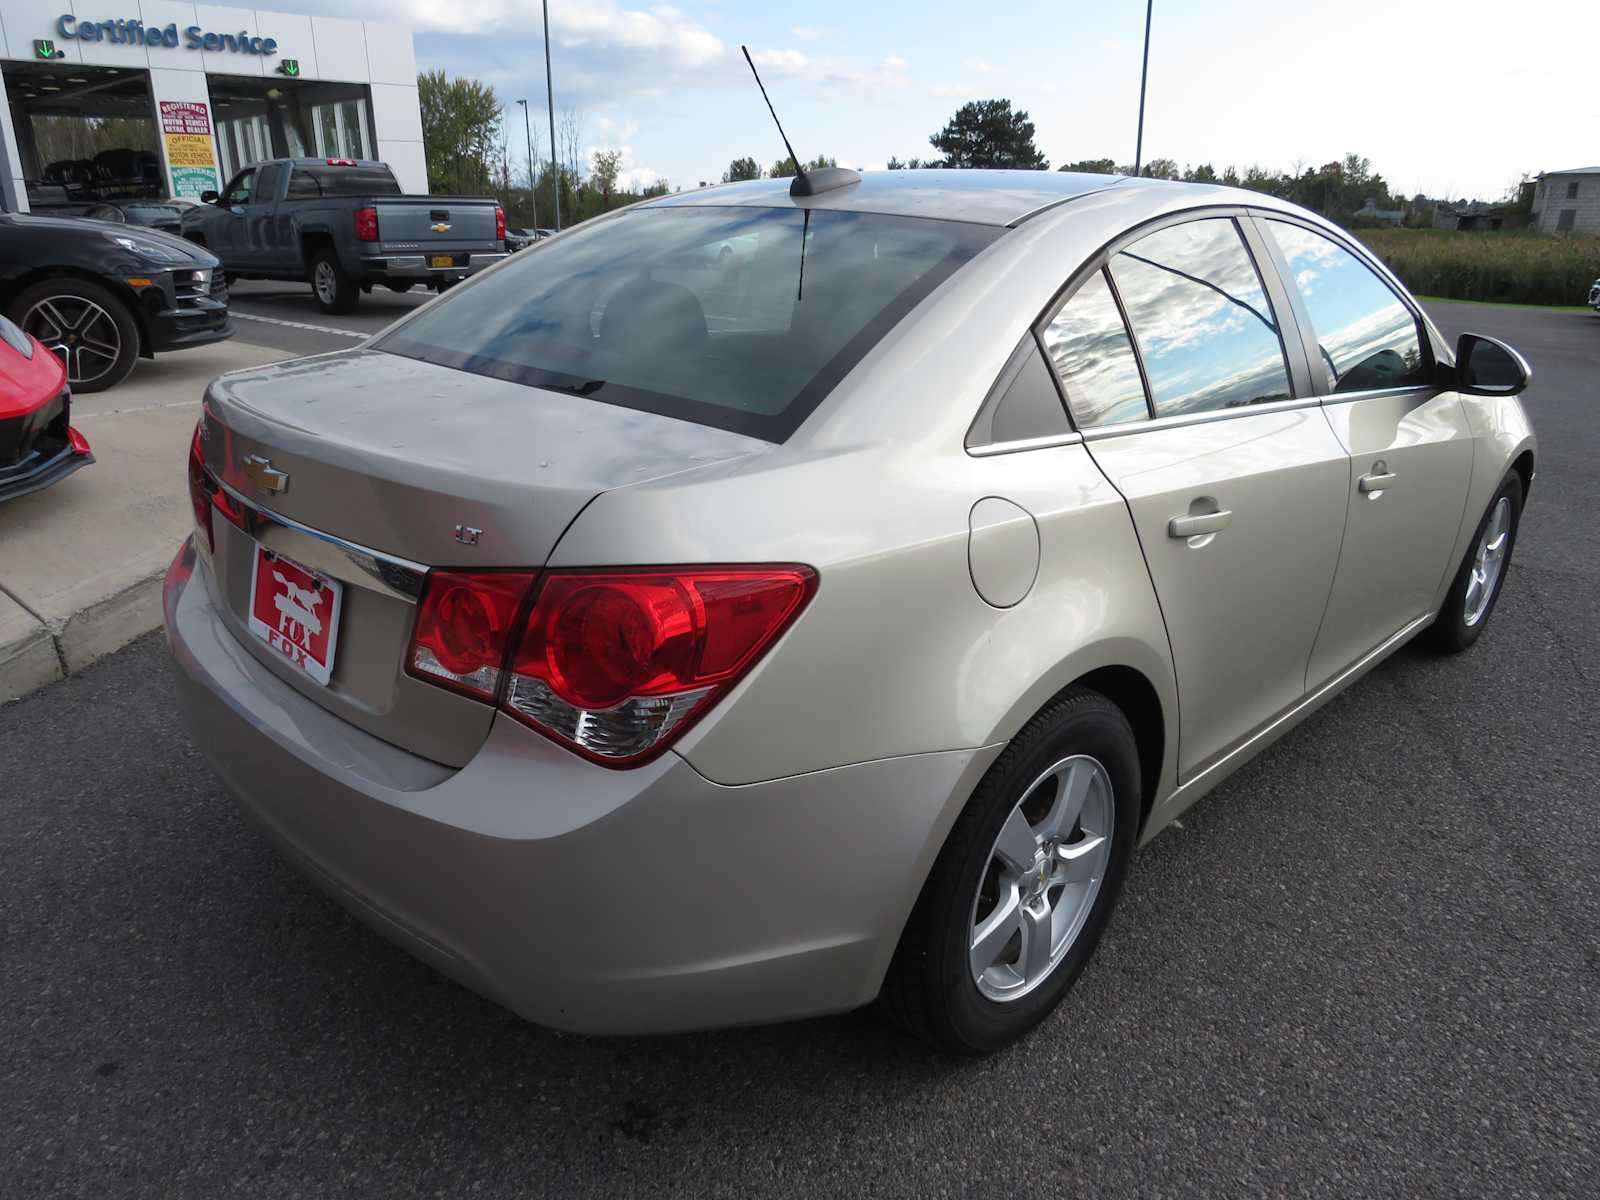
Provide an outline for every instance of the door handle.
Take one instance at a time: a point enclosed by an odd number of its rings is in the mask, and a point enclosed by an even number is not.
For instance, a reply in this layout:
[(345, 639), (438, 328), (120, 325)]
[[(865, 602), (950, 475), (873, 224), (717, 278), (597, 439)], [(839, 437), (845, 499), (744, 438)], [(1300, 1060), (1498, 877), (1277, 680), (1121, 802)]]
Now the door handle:
[(1221, 510), (1211, 513), (1174, 517), (1169, 521), (1168, 533), (1171, 538), (1183, 539), (1217, 533), (1226, 527), (1231, 521), (1231, 510)]
[(1375, 472), (1362, 475), (1358, 481), (1358, 486), (1361, 493), (1373, 493), (1380, 492), (1389, 488), (1395, 483), (1397, 476), (1394, 472)]

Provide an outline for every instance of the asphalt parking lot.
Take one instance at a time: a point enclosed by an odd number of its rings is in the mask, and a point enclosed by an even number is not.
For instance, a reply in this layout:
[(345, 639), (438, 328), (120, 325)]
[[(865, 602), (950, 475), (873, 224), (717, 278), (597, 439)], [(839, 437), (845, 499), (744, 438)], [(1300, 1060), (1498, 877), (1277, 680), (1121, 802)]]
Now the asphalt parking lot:
[(433, 291), (417, 286), (402, 294), (381, 287), (362, 294), (355, 313), (334, 315), (323, 313), (307, 283), (274, 281), (240, 280), (230, 286), (230, 310), (234, 318), (237, 338), (259, 345), (277, 348), (297, 354), (308, 354), (351, 347), (435, 296)]
[(443, 979), (358, 925), (286, 866), (236, 813), (174, 717), (165, 647), (147, 639), (0, 712), (0, 1193), (21, 1196), (470, 1196), (1171, 1195), (1594, 1196), (1600, 1175), (1600, 715), (1595, 697), (1600, 623), (1600, 409), (1594, 383), (1600, 316), (1439, 304), (1440, 325), (1504, 336), (1528, 354), (1537, 374), (1528, 402), (1543, 448), (1513, 567), (1490, 631), (1470, 654), (1448, 660), (1407, 649), (1250, 766), (1135, 857), (1126, 896), (1097, 957), (1061, 1009), (1026, 1043), (984, 1062), (934, 1058), (865, 1012), (786, 1026), (647, 1040), (596, 1040), (547, 1034)]

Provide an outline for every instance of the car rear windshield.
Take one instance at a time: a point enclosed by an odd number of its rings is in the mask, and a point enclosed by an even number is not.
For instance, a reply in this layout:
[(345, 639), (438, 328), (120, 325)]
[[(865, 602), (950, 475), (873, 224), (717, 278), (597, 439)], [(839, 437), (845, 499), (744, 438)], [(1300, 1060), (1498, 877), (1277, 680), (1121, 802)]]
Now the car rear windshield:
[(376, 343), (381, 350), (455, 368), (779, 441), (786, 439), (849, 370), (922, 298), (1003, 231), (996, 228), (949, 221), (848, 212), (746, 207), (687, 206), (633, 211), (544, 243), (419, 314)]
[(380, 195), (400, 195), (402, 190), (388, 166), (378, 164), (353, 166), (333, 165), (294, 166), (289, 193), (291, 197), (321, 196), (326, 197)]

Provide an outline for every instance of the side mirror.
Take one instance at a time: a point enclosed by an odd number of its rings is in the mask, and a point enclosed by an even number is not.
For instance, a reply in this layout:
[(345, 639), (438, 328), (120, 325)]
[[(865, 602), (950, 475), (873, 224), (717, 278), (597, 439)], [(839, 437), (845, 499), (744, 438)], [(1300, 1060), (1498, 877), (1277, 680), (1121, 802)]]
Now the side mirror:
[(206, 190), (201, 192), (199, 199), (201, 203), (208, 204), (213, 204), (219, 199), (219, 193), (214, 190)]
[(1511, 347), (1495, 339), (1482, 335), (1464, 333), (1459, 338), (1456, 350), (1456, 390), (1467, 394), (1498, 397), (1516, 396), (1526, 389), (1531, 379), (1532, 369), (1525, 359)]

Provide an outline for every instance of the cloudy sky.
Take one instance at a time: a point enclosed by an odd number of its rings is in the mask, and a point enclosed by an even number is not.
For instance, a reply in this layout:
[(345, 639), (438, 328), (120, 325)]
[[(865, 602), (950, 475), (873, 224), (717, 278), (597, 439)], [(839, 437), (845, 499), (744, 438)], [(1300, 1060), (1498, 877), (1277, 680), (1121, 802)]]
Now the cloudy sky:
[[(927, 139), (965, 99), (1007, 97), (1033, 116), (1039, 143), (1054, 165), (1077, 158), (1133, 158), (1144, 0), (1016, 0), (1005, 5), (941, 0), (828, 0), (783, 4), (760, 0), (685, 0), (669, 7), (632, 0), (550, 0), (556, 104), (581, 110), (585, 147), (621, 149), (630, 183), (662, 176), (683, 187), (719, 178), (731, 158), (748, 154), (768, 165), (783, 153), (737, 48), (749, 43), (798, 152), (864, 168), (930, 152)], [(1445, 196), (1499, 196), (1519, 174), (1599, 163), (1600, 0), (1385, 0), (1368, 4), (1302, 0), (1155, 0), (1145, 155), (1216, 164), (1316, 165), (1353, 150), (1363, 154), (1399, 189)], [(505, 98), (544, 103), (543, 44), (538, 0), (309, 0), (306, 8), (408, 22), (414, 29), (419, 65), (480, 77)]]

